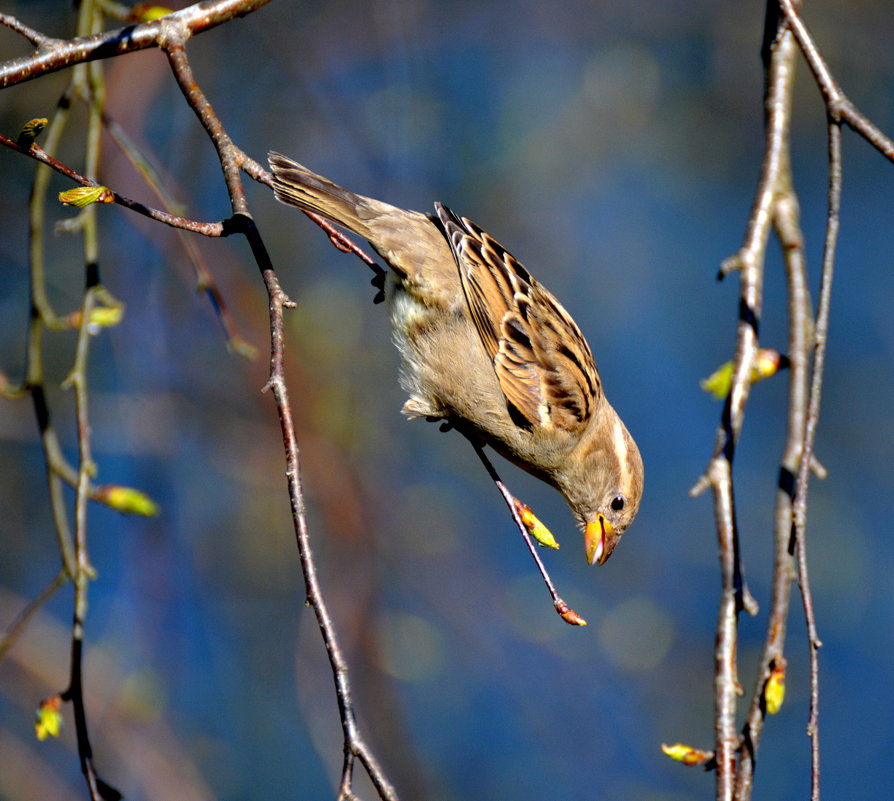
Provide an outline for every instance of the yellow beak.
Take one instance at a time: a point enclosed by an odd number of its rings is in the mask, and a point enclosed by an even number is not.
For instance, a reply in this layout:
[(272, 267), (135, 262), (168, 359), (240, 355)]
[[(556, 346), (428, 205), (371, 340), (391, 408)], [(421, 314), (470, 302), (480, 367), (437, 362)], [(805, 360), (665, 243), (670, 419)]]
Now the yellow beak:
[(596, 520), (588, 522), (585, 527), (585, 543), (586, 557), (589, 564), (603, 564), (609, 556), (614, 542), (614, 530), (611, 523), (600, 513)]

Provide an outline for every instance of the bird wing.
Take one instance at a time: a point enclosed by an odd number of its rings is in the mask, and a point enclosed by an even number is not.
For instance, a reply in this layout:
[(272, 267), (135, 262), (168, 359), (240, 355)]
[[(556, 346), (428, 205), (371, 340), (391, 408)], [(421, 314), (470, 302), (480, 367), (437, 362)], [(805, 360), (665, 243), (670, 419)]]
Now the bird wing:
[(554, 296), (534, 279), (523, 266), (495, 240), (468, 219), (459, 217), (439, 202), (434, 205), (455, 258), (471, 317), (492, 363), (502, 391), (517, 422), (527, 428), (539, 426), (577, 432), (585, 427), (601, 397), (601, 385), (592, 352), (575, 322)]

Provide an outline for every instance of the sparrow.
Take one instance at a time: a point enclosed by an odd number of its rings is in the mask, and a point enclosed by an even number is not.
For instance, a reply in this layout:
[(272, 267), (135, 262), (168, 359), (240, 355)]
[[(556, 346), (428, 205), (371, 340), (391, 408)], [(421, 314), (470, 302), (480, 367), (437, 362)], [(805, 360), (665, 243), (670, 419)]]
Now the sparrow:
[(384, 288), (393, 336), (402, 359), (400, 382), (408, 397), (401, 410), (408, 417), (444, 421), (476, 443), (484, 443), (521, 468), (560, 491), (583, 532), (587, 562), (604, 564), (638, 511), (643, 488), (643, 464), (637, 445), (606, 397), (590, 346), (567, 311), (503, 246), (473, 222), (436, 201), (434, 215), (405, 210), (347, 190), (277, 152), (268, 153), (276, 199), (320, 216), (367, 240), (388, 266)]

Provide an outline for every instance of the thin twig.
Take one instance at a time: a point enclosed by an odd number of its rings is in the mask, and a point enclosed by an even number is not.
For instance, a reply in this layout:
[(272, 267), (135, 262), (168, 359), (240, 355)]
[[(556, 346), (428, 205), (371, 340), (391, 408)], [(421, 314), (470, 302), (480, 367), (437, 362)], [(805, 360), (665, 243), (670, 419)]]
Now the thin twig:
[(762, 303), (764, 258), (774, 216), (774, 205), (781, 190), (790, 186), (787, 148), (793, 63), (786, 53), (778, 51), (772, 4), (768, 2), (768, 18), (765, 34), (765, 51), (768, 55), (765, 103), (765, 147), (760, 179), (749, 219), (745, 241), (736, 255), (725, 261), (721, 268), (720, 278), (738, 270), (740, 277), (739, 308), (733, 384), (725, 405), (715, 441), (715, 450), (705, 475), (693, 490), (698, 492), (709, 486), (713, 489), (716, 528), (719, 540), (722, 584), (715, 643), (714, 715), (717, 801), (731, 801), (735, 793), (736, 753), (741, 743), (736, 731), (737, 694), (740, 690), (737, 667), (737, 616), (740, 609), (756, 612), (756, 603), (747, 590), (741, 571), (735, 508), (732, 468), (736, 445), (741, 432), (750, 388), (750, 374), (759, 343), (759, 327)]
[[(26, 385), (30, 393), (43, 449), (52, 517), (63, 568), (72, 581), (77, 572), (73, 541), (62, 483), (59, 476), (52, 468), (54, 454), (61, 453), (47, 398), (43, 361), (43, 339), (45, 330), (56, 330), (63, 327), (63, 321), (57, 316), (48, 299), (43, 240), (45, 232), (45, 207), (50, 175), (50, 170), (37, 166), (33, 177), (28, 209), (29, 263), (29, 290), (31, 309), (28, 332)], [(68, 121), (72, 89), (70, 84), (61, 96), (46, 133), (46, 148), (49, 153), (55, 152)]]
[[(170, 226), (211, 237), (219, 237), (228, 235), (226, 222), (205, 223), (184, 218), (145, 205), (112, 191), (114, 202), (152, 219)], [(5, 135), (0, 134), (0, 144), (35, 159), (83, 186), (95, 187), (101, 184), (97, 181), (60, 162), (36, 144), (32, 144), (29, 148), (25, 148)]]
[(284, 329), (283, 310), (295, 305), (283, 291), (262, 241), (250, 219), (243, 218), (245, 226), (244, 232), (248, 239), (268, 291), (271, 341), (270, 372), (264, 390), (270, 390), (276, 402), (280, 421), (286, 458), (286, 477), (298, 552), (305, 583), (307, 603), (314, 611), (331, 665), (344, 740), (344, 759), (339, 792), (339, 799), (352, 799), (353, 764), (355, 756), (363, 765), (382, 801), (396, 801), (397, 796), (370, 748), (361, 735), (356, 720), (348, 669), (319, 581), (310, 542), (301, 477), (299, 450), (284, 369)]
[(845, 123), (860, 135), (889, 160), (894, 161), (894, 142), (863, 114), (847, 97), (841, 89), (821, 55), (811, 35), (798, 14), (794, 0), (778, 0), (779, 6), (782, 10), (813, 75), (824, 100), (831, 121)]
[(55, 43), (50, 47), (40, 49), (34, 54), (0, 63), (0, 89), (17, 84), (84, 62), (108, 58), (152, 47), (158, 46), (164, 27), (173, 21), (177, 25), (185, 26), (193, 34), (200, 33), (237, 17), (246, 15), (266, 5), (271, 0), (205, 0), (157, 20)]
[(23, 608), (7, 628), (0, 641), (0, 663), (4, 659), (8, 651), (14, 644), (32, 617), (69, 579), (67, 571), (63, 568), (57, 574), (37, 596), (27, 604)]
[(743, 730), (734, 790), (735, 801), (748, 801), (751, 797), (756, 759), (761, 739), (766, 708), (764, 694), (773, 666), (783, 663), (786, 626), (790, 604), (793, 563), (790, 551), (792, 498), (794, 494), (794, 476), (798, 469), (803, 449), (803, 424), (806, 406), (807, 359), (808, 335), (811, 329), (809, 292), (807, 287), (802, 234), (798, 218), (798, 203), (792, 182), (790, 163), (789, 123), (794, 84), (796, 48), (794, 38), (781, 21), (772, 1), (768, 4), (764, 46), (767, 94), (767, 123), (779, 128), (780, 165), (771, 207), (771, 219), (782, 248), (788, 282), (789, 300), (789, 353), (790, 370), (787, 439), (781, 462), (775, 510), (773, 591), (764, 648), (754, 690)]
[(101, 801), (98, 779), (94, 765), (84, 701), (82, 663), (85, 627), (88, 604), (88, 587), (94, 571), (89, 561), (87, 542), (86, 519), (89, 478), (95, 471), (91, 450), (90, 426), (87, 405), (87, 387), (86, 372), (89, 349), (89, 320), (93, 305), (94, 285), (86, 290), (82, 307), (83, 321), (79, 334), (74, 366), (65, 383), (74, 390), (79, 454), (78, 482), (75, 501), (75, 553), (77, 568), (74, 580), (75, 596), (72, 628), (70, 678), (68, 689), (62, 695), (63, 699), (72, 703), (75, 719), (78, 750), (82, 771), (86, 779), (92, 801)]
[[(257, 350), (240, 334), (235, 320), (224, 297), (193, 238), (180, 228), (177, 232), (179, 240), (195, 272), (198, 290), (206, 294), (225, 333), (229, 347), (235, 352), (250, 359), (256, 358)], [(160, 176), (148, 157), (144, 155), (116, 121), (104, 111), (102, 117), (105, 128), (130, 164), (142, 178), (167, 212), (173, 214), (178, 205), (165, 187)]]
[(56, 39), (45, 35), (31, 28), (13, 16), (5, 13), (0, 13), (0, 25), (8, 28), (21, 35), (38, 48), (49, 48), (63, 44), (63, 40)]
[[(62, 386), (73, 390), (79, 461), (74, 510), (75, 558), (74, 592), (69, 685), (62, 698), (71, 702), (74, 714), (79, 759), (92, 801), (102, 801), (111, 789), (99, 778), (94, 765), (83, 687), (83, 656), (89, 585), (95, 574), (88, 555), (87, 512), (91, 479), (97, 472), (92, 453), (92, 440), (88, 395), (88, 365), (91, 341), (90, 322), (100, 284), (99, 269), (99, 250), (95, 205), (83, 210), (80, 228), (83, 240), (85, 287), (81, 308), (81, 317), (73, 365)], [(101, 124), (99, 112), (104, 100), (104, 84), (100, 68), (92, 65), (77, 65), (72, 78), (74, 91), (89, 94), (91, 101), (88, 111), (87, 132), (85, 144), (85, 163), (87, 171), (96, 174), (99, 168)], [(79, 10), (78, 30), (79, 34), (92, 33), (102, 25), (102, 15), (89, 3), (83, 3)]]
[(354, 759), (360, 760), (382, 801), (396, 801), (397, 796), (371, 749), (360, 734), (355, 715), (347, 665), (319, 583), (310, 543), (300, 471), (299, 451), (284, 372), (284, 329), (283, 310), (295, 306), (282, 289), (266, 248), (250, 214), (240, 172), (248, 162), (246, 156), (232, 141), (208, 100), (196, 82), (184, 46), (190, 32), (182, 28), (170, 27), (161, 43), (181, 91), (216, 147), (233, 209), (233, 216), (227, 223), (227, 233), (241, 233), (246, 237), (268, 292), (271, 342), (270, 373), (265, 388), (271, 391), (277, 404), (286, 458), (286, 474), (296, 540), (309, 605), (313, 608), (330, 661), (344, 740), (344, 758), (339, 797), (343, 799), (354, 799), (352, 787)]
[(507, 505), (514, 522), (522, 536), (529, 551), (548, 590), (552, 599), (554, 607), (563, 620), (572, 625), (587, 625), (585, 620), (559, 596), (548, 572), (540, 557), (536, 547), (529, 532), (520, 517), (517, 506), (518, 502), (514, 495), (508, 490), (485, 453), (483, 442), (473, 437), (467, 436), (475, 451)]
[(842, 184), (841, 123), (830, 117), (828, 121), (828, 145), (829, 167), (828, 208), (823, 258), (823, 266), (818, 304), (810, 397), (804, 435), (804, 458), (799, 472), (797, 492), (793, 504), (794, 527), (797, 550), (798, 575), (807, 627), (810, 662), (810, 710), (807, 730), (811, 740), (811, 801), (820, 801), (819, 692), (819, 676), (818, 651), (822, 644), (818, 634), (808, 571), (806, 532), (807, 503), (810, 472), (807, 458), (813, 451), (820, 412), (832, 290), (838, 232)]

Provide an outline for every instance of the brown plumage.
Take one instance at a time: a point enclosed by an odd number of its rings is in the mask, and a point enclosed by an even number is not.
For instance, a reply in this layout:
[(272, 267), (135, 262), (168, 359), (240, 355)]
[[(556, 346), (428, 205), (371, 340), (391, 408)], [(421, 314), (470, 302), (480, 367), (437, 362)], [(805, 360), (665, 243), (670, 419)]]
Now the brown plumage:
[(587, 560), (604, 563), (637, 513), (643, 488), (643, 467), (637, 445), (605, 397), (593, 355), (580, 330), (559, 302), (500, 244), (472, 222), (436, 202), (434, 216), (404, 210), (350, 192), (276, 152), (269, 155), (277, 200), (321, 215), (367, 240), (390, 267), (385, 287), (394, 339), (402, 357), (401, 383), (409, 396), (402, 410), (408, 416), (445, 420), (468, 436), (488, 444), (511, 461), (559, 490), (584, 530)]

